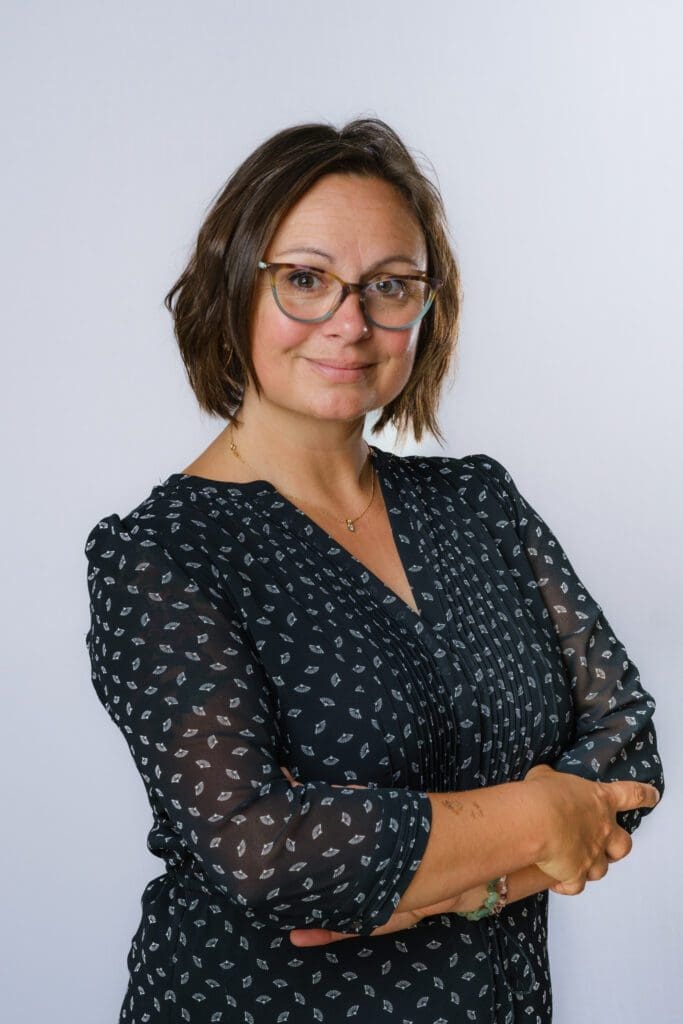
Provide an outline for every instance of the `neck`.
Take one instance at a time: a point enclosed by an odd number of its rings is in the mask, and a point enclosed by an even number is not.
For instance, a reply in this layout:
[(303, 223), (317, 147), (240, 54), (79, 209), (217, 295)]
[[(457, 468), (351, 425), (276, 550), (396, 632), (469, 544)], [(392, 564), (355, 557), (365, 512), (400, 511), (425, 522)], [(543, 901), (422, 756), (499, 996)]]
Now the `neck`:
[(368, 496), (372, 480), (372, 466), (368, 446), (362, 435), (364, 418), (348, 421), (316, 419), (245, 398), (236, 414), (237, 419), (226, 427), (221, 438), (228, 459), (239, 462), (237, 455), (229, 447), (233, 436), (241, 461), (241, 468), (251, 479), (268, 479), (281, 491), (324, 506), (355, 509)]

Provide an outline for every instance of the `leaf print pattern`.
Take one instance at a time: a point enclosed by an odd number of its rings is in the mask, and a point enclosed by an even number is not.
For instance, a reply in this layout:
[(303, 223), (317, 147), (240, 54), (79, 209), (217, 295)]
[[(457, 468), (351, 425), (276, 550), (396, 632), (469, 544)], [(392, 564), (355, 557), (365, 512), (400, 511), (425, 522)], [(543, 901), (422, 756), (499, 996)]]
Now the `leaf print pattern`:
[[(652, 719), (654, 705), (627, 654), (547, 525), (521, 496), (507, 470), (492, 457), (399, 456), (373, 448), (377, 478), (419, 614), (266, 481), (231, 485), (175, 472), (125, 517), (111, 513), (93, 526), (86, 541), (91, 621), (86, 638), (96, 694), (128, 744), (146, 790), (153, 821), (146, 844), (164, 863), (164, 872), (146, 885), (128, 957), (129, 981), (118, 1020), (136, 1024), (228, 1022), (346, 1022), (350, 1017), (435, 1024), (461, 1021), (547, 1024), (553, 1012), (547, 954), (547, 893), (516, 902), (499, 917), (472, 923), (454, 914), (433, 915), (409, 930), (373, 937), (371, 931), (389, 919), (420, 864), (432, 827), (428, 792), (469, 789), (519, 778), (538, 762), (591, 778), (639, 778), (664, 788)], [(328, 947), (293, 947), (287, 934), (294, 927), (327, 927), (358, 936)], [(623, 818), (632, 832), (645, 811)], [(301, 784), (290, 786), (281, 765)]]
[[(489, 458), (488, 462), (496, 467), (498, 480), (502, 482), (501, 493), (509, 504), (510, 522), (521, 541), (545, 605), (542, 615), (551, 625), (560, 647), (573, 692), (573, 711), (576, 722), (573, 743), (552, 766), (592, 780), (613, 781), (623, 779), (653, 783), (663, 792), (663, 778), (656, 748), (652, 716), (655, 709), (654, 699), (641, 688), (639, 672), (613, 631), (600, 606), (588, 592), (574, 570), (554, 534), (522, 496), (503, 467)], [(616, 815), (619, 825), (633, 833), (642, 815), (650, 813), (651, 809), (636, 809)]]

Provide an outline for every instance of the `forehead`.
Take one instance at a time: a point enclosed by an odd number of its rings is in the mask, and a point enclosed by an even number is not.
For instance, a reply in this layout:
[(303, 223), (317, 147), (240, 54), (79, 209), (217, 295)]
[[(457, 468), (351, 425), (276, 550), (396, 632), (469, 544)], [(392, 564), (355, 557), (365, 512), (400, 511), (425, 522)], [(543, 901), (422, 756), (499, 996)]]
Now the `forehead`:
[(335, 174), (321, 177), (294, 205), (282, 218), (272, 240), (274, 244), (310, 244), (314, 241), (344, 244), (366, 244), (370, 240), (379, 245), (400, 241), (418, 251), (425, 251), (424, 236), (417, 218), (399, 191), (385, 180), (352, 174)]

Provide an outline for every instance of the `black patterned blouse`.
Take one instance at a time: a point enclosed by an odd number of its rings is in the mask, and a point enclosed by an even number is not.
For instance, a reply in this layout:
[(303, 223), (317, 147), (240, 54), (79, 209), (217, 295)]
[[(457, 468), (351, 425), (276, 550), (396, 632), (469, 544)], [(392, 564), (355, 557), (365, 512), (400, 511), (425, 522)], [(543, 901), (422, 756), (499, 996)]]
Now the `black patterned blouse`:
[[(97, 695), (128, 743), (154, 812), (147, 848), (164, 861), (165, 871), (146, 885), (127, 963), (130, 978), (118, 1019), (131, 1024), (253, 1024), (339, 1024), (357, 1016), (366, 1024), (449, 1024), (455, 1022), (547, 1024), (552, 1018), (547, 952), (547, 892), (515, 902), (498, 918), (473, 923), (453, 913), (428, 916), (417, 927), (374, 937), (370, 933), (389, 919), (419, 865), (431, 826), (429, 791), (467, 790), (518, 779), (540, 762), (592, 779), (640, 779), (664, 788), (652, 719), (655, 704), (595, 599), (587, 592), (551, 530), (518, 491), (506, 469), (491, 456), (400, 456), (374, 447), (374, 462), (396, 542), (420, 615), (267, 481), (234, 484), (174, 472), (123, 519), (111, 513), (92, 528), (86, 543), (91, 622), (86, 638)], [(321, 947), (295, 948), (288, 930), (315, 926), (356, 933), (360, 937)], [(646, 811), (619, 815), (630, 832)], [(304, 785), (290, 786), (280, 765)]]

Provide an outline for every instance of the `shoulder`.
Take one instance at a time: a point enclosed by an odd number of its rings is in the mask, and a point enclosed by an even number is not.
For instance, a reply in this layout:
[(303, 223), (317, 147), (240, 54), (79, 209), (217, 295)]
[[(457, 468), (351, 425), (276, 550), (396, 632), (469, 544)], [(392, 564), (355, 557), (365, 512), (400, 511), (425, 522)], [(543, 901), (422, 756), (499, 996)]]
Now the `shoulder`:
[(493, 501), (507, 512), (511, 512), (517, 495), (517, 489), (513, 479), (506, 466), (490, 454), (476, 453), (460, 456), (432, 455), (414, 455), (402, 456), (390, 453), (390, 457), (395, 468), (407, 477), (443, 491), (454, 491), (469, 504), (475, 508)]
[(84, 551), (89, 560), (99, 557), (112, 557), (116, 548), (119, 552), (138, 547), (152, 547), (159, 544), (166, 524), (176, 511), (177, 502), (153, 488), (149, 495), (124, 514), (113, 512), (103, 516), (89, 529), (85, 542)]
[(125, 512), (111, 512), (103, 516), (88, 529), (83, 550), (87, 560), (89, 578), (104, 573), (121, 578), (127, 576), (141, 561), (159, 567), (171, 567), (174, 562), (181, 564), (183, 548), (188, 548), (187, 538), (193, 535), (192, 524), (198, 513), (188, 495), (164, 482), (154, 486), (142, 500)]
[(239, 536), (239, 509), (229, 502), (220, 505), (190, 487), (178, 486), (179, 474), (173, 474), (162, 483), (155, 485), (145, 497), (125, 513), (109, 512), (90, 527), (84, 543), (89, 588), (105, 583), (105, 589), (136, 586), (142, 580), (155, 580), (168, 591), (198, 588), (212, 601), (226, 601), (226, 593), (221, 574), (225, 569), (219, 552), (225, 532)]

